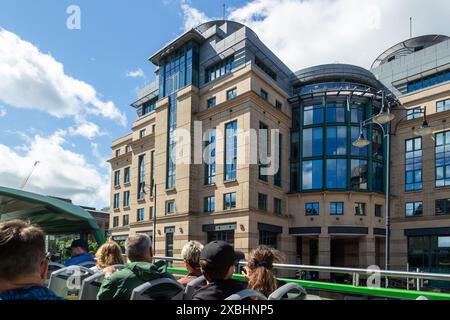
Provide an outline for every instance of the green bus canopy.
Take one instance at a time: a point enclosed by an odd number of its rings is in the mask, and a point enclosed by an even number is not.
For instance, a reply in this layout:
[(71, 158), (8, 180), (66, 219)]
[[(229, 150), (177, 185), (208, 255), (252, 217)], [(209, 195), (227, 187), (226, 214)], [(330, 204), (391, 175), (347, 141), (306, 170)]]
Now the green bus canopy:
[(70, 234), (92, 234), (96, 239), (98, 243), (104, 243), (105, 239), (97, 223), (90, 213), (80, 207), (68, 202), (58, 199), (20, 190), (3, 187), (0, 186), (0, 221), (8, 221), (17, 219), (29, 221), (33, 224), (39, 226), (47, 235)]

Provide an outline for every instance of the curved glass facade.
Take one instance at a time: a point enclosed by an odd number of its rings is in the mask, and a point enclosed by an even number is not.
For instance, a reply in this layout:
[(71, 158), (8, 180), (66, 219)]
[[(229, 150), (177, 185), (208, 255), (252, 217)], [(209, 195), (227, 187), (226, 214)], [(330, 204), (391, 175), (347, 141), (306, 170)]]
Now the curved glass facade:
[(352, 145), (353, 141), (357, 140), (360, 132), (360, 122), (379, 112), (379, 108), (372, 99), (358, 96), (352, 98), (345, 95), (338, 95), (333, 92), (333, 94), (316, 97), (312, 95), (299, 96), (298, 101), (293, 103), (293, 113), (291, 145), (291, 192), (344, 191), (383, 192), (384, 162), (383, 135), (381, 129), (374, 125), (369, 125), (363, 128), (366, 138), (373, 142), (365, 148), (357, 148)]

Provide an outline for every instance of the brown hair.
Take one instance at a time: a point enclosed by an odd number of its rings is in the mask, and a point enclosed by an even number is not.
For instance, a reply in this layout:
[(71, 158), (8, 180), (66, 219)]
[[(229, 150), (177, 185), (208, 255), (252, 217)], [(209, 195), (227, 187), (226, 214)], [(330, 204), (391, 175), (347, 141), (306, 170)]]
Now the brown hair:
[(11, 280), (15, 280), (25, 276), (31, 275), (39, 270), (41, 262), (46, 259), (45, 248), (45, 235), (41, 229), (32, 225), (28, 222), (17, 220), (0, 223), (0, 279)]
[(97, 261), (96, 268), (103, 269), (110, 266), (124, 263), (120, 246), (114, 241), (111, 240), (101, 246), (97, 251), (95, 255)]
[(278, 288), (277, 280), (273, 271), (273, 264), (282, 261), (283, 259), (282, 253), (273, 248), (265, 246), (258, 246), (250, 252), (247, 264), (248, 288), (258, 291), (267, 296), (274, 292)]
[(229, 270), (232, 265), (226, 266), (216, 266), (206, 260), (200, 260), (200, 266), (203, 274), (206, 280), (211, 283), (211, 282), (215, 282), (220, 281), (225, 279), (227, 275)]

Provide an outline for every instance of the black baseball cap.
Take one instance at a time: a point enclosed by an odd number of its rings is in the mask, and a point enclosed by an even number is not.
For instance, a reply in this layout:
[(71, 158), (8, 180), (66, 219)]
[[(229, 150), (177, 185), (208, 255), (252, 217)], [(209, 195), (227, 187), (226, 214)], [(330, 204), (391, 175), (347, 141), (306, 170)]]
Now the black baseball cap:
[(237, 264), (240, 260), (244, 260), (246, 256), (242, 252), (234, 250), (233, 246), (228, 243), (224, 241), (214, 241), (207, 244), (202, 251), (200, 255), (200, 260), (205, 260), (215, 266), (231, 266)]
[(88, 245), (87, 241), (81, 239), (77, 239), (77, 240), (72, 241), (71, 246), (67, 248), (69, 250), (73, 248), (80, 247), (86, 249), (84, 250), (88, 250)]

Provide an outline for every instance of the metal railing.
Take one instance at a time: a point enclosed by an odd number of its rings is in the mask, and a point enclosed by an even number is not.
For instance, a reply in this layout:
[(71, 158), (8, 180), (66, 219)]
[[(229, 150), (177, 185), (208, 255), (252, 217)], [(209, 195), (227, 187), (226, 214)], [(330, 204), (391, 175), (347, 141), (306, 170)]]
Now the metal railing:
[[(390, 279), (399, 279), (406, 280), (409, 289), (409, 283), (412, 279), (415, 283), (416, 291), (420, 291), (423, 286), (424, 280), (446, 281), (450, 284), (450, 274), (440, 274), (432, 273), (412, 272), (387, 270), (352, 268), (320, 266), (285, 264), (274, 264), (274, 268), (281, 270), (304, 271), (337, 274), (343, 274), (352, 276), (352, 286), (358, 287), (360, 284), (360, 279), (371, 275), (375, 273), (381, 277), (385, 278), (387, 282)], [(167, 257), (154, 257), (155, 260), (163, 260), (173, 262), (183, 262), (183, 258)], [(245, 266), (247, 262), (243, 261), (239, 262), (239, 266)]]

